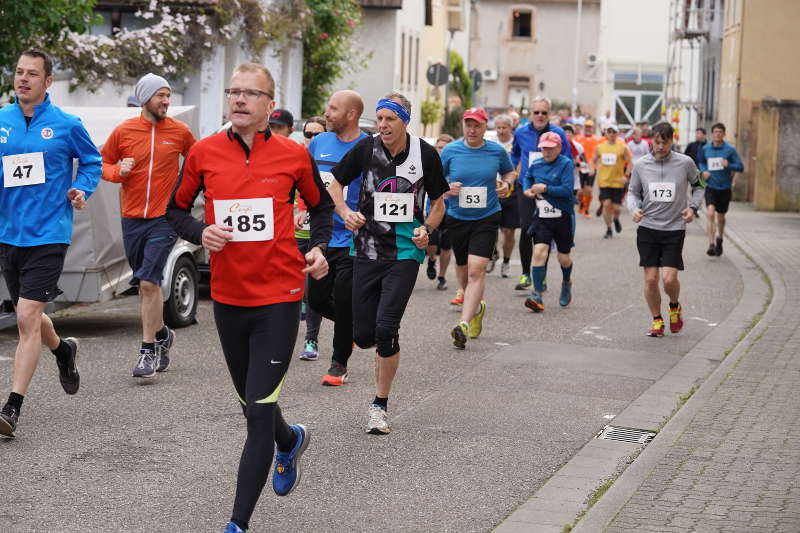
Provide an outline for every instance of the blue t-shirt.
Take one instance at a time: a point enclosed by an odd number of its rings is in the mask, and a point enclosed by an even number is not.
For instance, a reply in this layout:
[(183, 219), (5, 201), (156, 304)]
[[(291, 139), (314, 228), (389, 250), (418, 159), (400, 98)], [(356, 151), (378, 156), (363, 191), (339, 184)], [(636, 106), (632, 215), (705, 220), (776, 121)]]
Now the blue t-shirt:
[[(710, 176), (706, 184), (708, 188), (719, 190), (727, 190), (731, 189), (733, 176), (733, 172), (741, 172), (744, 170), (743, 163), (735, 148), (731, 145), (723, 141), (720, 146), (714, 146), (713, 142), (706, 143), (699, 151), (698, 156), (698, 167), (701, 172), (709, 171)], [(721, 167), (721, 159), (726, 159), (728, 162), (728, 166), (724, 168)]]
[[(447, 209), (448, 216), (463, 220), (476, 220), (485, 218), (499, 211), (501, 207), (496, 191), (498, 172), (501, 176), (514, 170), (505, 147), (493, 141), (487, 141), (479, 148), (472, 148), (466, 145), (463, 138), (444, 146), (441, 156), (444, 173), (448, 182), (461, 182), (462, 194), (458, 197), (451, 197)], [(485, 207), (467, 207), (476, 200), (480, 206), (485, 203)], [(462, 190), (466, 187), (479, 188), (473, 190), (471, 194)]]
[[(334, 132), (325, 132), (314, 137), (309, 145), (308, 149), (319, 169), (321, 177), (328, 187), (333, 179), (331, 170), (344, 156), (354, 146), (367, 135), (363, 132), (354, 140), (348, 143), (340, 141)], [(329, 247), (352, 247), (352, 233), (346, 229), (344, 222), (338, 214), (334, 213), (334, 218), (332, 236), (328, 244)], [(359, 192), (363, 176), (360, 175), (345, 188), (345, 200), (348, 206), (355, 212), (358, 208)]]

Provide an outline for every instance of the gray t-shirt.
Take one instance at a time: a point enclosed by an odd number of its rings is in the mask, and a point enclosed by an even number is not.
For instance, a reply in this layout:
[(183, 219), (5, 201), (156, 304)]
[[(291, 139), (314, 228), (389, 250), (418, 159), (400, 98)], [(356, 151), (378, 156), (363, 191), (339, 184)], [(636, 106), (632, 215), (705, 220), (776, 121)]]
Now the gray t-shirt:
[[(699, 180), (699, 172), (693, 160), (688, 156), (672, 151), (664, 159), (658, 159), (651, 153), (640, 158), (634, 164), (627, 199), (630, 211), (642, 208), (644, 216), (639, 225), (652, 229), (664, 231), (684, 230), (686, 225), (682, 217), (682, 211), (689, 207), (700, 208), (704, 193)], [(691, 184), (691, 197), (689, 192)]]

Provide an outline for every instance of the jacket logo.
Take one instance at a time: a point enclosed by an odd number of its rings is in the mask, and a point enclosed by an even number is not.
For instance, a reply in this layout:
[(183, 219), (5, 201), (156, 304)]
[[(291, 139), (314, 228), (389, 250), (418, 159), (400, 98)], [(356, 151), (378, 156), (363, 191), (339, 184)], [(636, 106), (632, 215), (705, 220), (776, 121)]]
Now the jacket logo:
[(416, 172), (416, 168), (413, 164), (409, 166), (409, 174), (415, 174)]
[(10, 136), (10, 135), (12, 128), (8, 128), (2, 127), (4, 128), (0, 128), (0, 132), (5, 132), (6, 136)]
[(166, 145), (171, 145), (175, 143), (168, 141), (165, 140), (161, 142), (163, 143), (161, 144)]
[(47, 127), (41, 130), (41, 137), (44, 139), (50, 139), (54, 136), (54, 132), (51, 128)]

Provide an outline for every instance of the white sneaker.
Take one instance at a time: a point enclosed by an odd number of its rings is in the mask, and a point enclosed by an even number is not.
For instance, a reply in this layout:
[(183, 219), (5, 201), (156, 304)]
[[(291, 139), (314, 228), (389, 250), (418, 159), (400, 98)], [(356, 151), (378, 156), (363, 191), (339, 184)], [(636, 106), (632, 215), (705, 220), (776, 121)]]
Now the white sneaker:
[(379, 406), (375, 405), (370, 405), (368, 412), (369, 419), (366, 428), (366, 432), (372, 434), (388, 434), (390, 430), (387, 420), (387, 415), (385, 410)]
[(507, 278), (509, 277), (510, 269), (510, 263), (506, 263), (504, 261), (501, 265), (501, 277), (503, 278)]

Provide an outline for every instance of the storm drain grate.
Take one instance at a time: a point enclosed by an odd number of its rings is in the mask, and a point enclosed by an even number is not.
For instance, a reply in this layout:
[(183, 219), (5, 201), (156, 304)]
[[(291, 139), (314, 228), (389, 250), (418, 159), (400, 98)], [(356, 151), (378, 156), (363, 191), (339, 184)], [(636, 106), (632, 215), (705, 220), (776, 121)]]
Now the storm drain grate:
[(654, 438), (656, 434), (655, 432), (640, 429), (612, 426), (607, 424), (598, 435), (598, 438), (606, 440), (612, 440), (643, 444), (647, 444)]

